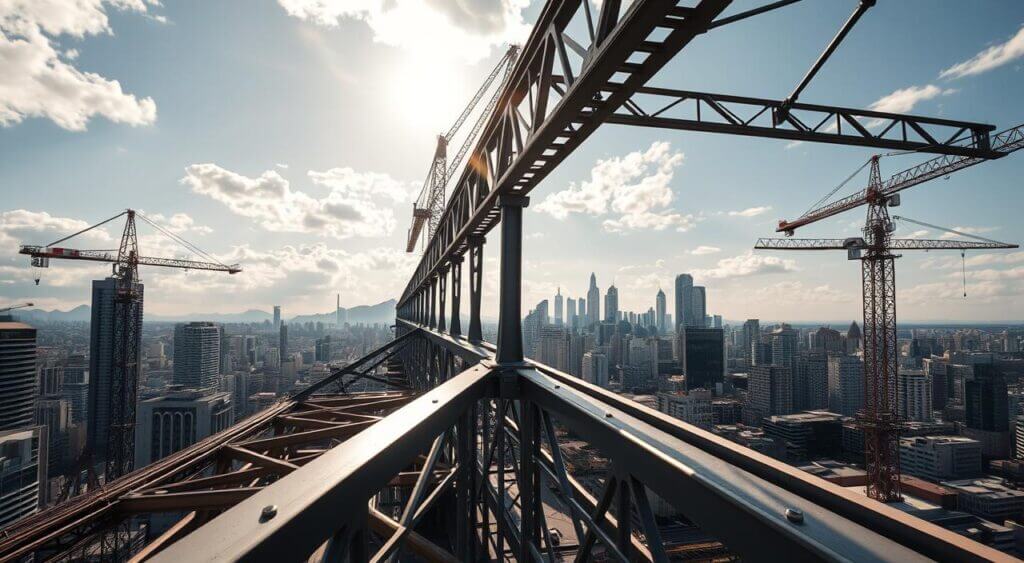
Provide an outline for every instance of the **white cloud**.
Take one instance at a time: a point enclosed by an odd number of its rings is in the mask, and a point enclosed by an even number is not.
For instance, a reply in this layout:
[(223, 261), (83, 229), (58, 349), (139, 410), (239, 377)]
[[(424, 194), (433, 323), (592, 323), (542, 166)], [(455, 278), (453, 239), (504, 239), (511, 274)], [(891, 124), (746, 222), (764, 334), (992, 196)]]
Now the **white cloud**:
[(272, 169), (255, 178), (244, 176), (210, 163), (189, 165), (181, 182), (197, 193), (205, 195), (224, 204), (234, 213), (254, 219), (267, 230), (281, 232), (306, 232), (337, 238), (385, 236), (393, 232), (396, 222), (393, 209), (384, 203), (407, 201), (413, 186), (393, 179), (385, 174), (356, 172), (349, 168), (336, 168), (322, 172), (310, 171), (309, 176), (314, 184), (330, 189), (326, 196), (319, 198), (291, 188), (289, 181)]
[(784, 281), (771, 285), (758, 288), (752, 294), (755, 302), (770, 302), (776, 304), (844, 303), (854, 301), (858, 297), (847, 291), (838, 290), (827, 284), (807, 287), (800, 281)]
[(77, 49), (60, 52), (53, 41), (62, 35), (81, 39), (86, 36), (111, 33), (106, 11), (108, 7), (145, 14), (148, 6), (141, 0), (1, 0), (0, 5), (0, 99), (0, 126), (10, 126), (30, 117), (43, 117), (68, 130), (83, 131), (91, 117), (99, 115), (112, 121), (136, 126), (151, 124), (156, 120), (156, 105), (152, 98), (139, 98), (124, 91), (120, 83), (95, 73), (82, 71), (71, 64), (78, 56)]
[(717, 247), (701, 245), (694, 249), (688, 252), (693, 255), (707, 255), (717, 253), (721, 251), (721, 249)]
[(872, 103), (868, 108), (874, 111), (890, 113), (906, 113), (912, 110), (919, 102), (932, 99), (941, 95), (947, 95), (957, 92), (953, 89), (943, 89), (933, 85), (929, 84), (924, 86), (910, 86), (906, 88), (896, 90)]
[(344, 20), (362, 21), (372, 30), (375, 41), (419, 53), (438, 53), (446, 57), (457, 52), (463, 59), (472, 62), (487, 56), (493, 46), (523, 41), (528, 35), (530, 27), (523, 19), (523, 12), (529, 4), (528, 0), (463, 0), (456, 2), (448, 0), (277, 0), (289, 15), (332, 28)]
[(672, 228), (678, 231), (688, 231), (702, 218), (691, 214), (684, 215), (667, 208), (674, 198), (670, 185), (676, 169), (684, 162), (683, 152), (672, 151), (668, 142), (655, 142), (645, 152), (635, 151), (624, 156), (599, 160), (592, 169), (590, 179), (579, 184), (572, 183), (568, 189), (548, 195), (535, 209), (562, 220), (574, 213), (601, 216), (612, 214), (619, 216), (603, 221), (604, 230), (611, 232), (621, 232), (646, 229), (661, 230)]
[[(952, 230), (967, 234), (979, 235), (997, 230), (995, 227), (982, 227), (960, 226), (952, 227)], [(961, 236), (950, 232), (944, 232), (939, 238), (945, 240), (959, 238)]]
[(159, 213), (152, 214), (148, 213), (143, 213), (140, 209), (139, 213), (143, 215), (164, 229), (176, 234), (190, 233), (203, 235), (212, 233), (213, 229), (207, 226), (196, 224), (195, 220), (190, 216), (184, 213), (176, 213), (170, 216), (166, 216)]
[(753, 207), (747, 208), (743, 210), (737, 211), (728, 211), (728, 216), (753, 217), (763, 214), (773, 208), (770, 206), (759, 206), (757, 207)]
[(1024, 55), (1024, 27), (1021, 27), (1014, 36), (1005, 42), (988, 48), (980, 52), (970, 59), (956, 64), (942, 71), (939, 77), (953, 79), (982, 73), (1004, 65)]
[[(90, 223), (77, 219), (53, 216), (46, 212), (38, 212), (22, 209), (0, 212), (0, 246), (6, 254), (15, 255), (20, 244), (44, 245), (86, 228)], [(108, 232), (101, 227), (80, 235), (87, 242), (110, 242), (114, 240)], [(68, 246), (74, 246), (69, 241)]]
[(694, 270), (693, 274), (695, 278), (712, 279), (727, 279), (777, 273), (783, 273), (799, 270), (792, 259), (781, 259), (777, 257), (761, 255), (748, 251), (747, 253), (733, 257), (719, 260), (715, 268)]

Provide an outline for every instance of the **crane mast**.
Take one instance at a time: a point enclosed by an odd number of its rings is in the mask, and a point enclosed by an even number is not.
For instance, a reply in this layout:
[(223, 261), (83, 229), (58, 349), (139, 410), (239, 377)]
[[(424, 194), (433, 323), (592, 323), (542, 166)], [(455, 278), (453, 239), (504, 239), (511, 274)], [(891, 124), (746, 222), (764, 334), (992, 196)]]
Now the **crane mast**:
[[(115, 216), (45, 246), (22, 245), (18, 253), (30, 256), (32, 267), (47, 268), (51, 259), (79, 260), (111, 263), (114, 282), (111, 361), (109, 388), (105, 397), (94, 391), (90, 393), (90, 408), (94, 408), (93, 402), (102, 401), (109, 415), (109, 424), (103, 429), (90, 429), (88, 442), (74, 479), (80, 478), (83, 471), (88, 473), (92, 485), (97, 480), (91, 475), (98, 455), (102, 450), (106, 483), (133, 470), (134, 461), (136, 413), (140, 359), (141, 323), (143, 308), (143, 294), (138, 271), (139, 265), (224, 272), (234, 274), (241, 271), (238, 265), (226, 265), (214, 260), (211, 256), (132, 209), (128, 209)], [(211, 261), (195, 261), (170, 258), (142, 257), (139, 252), (136, 222), (137, 215), (147, 223), (190, 250), (205, 256)], [(121, 217), (126, 217), (116, 255), (108, 251), (82, 250), (55, 246), (65, 241)], [(71, 485), (69, 490), (74, 489), (79, 485)]]
[[(849, 259), (861, 260), (863, 335), (864, 406), (857, 414), (857, 421), (864, 434), (867, 477), (867, 496), (882, 502), (897, 502), (902, 499), (899, 448), (900, 421), (897, 404), (897, 373), (898, 355), (896, 323), (895, 259), (899, 257), (893, 250), (969, 249), (1005, 249), (1019, 246), (977, 237), (979, 241), (897, 239), (892, 236), (895, 229), (889, 208), (900, 204), (899, 191), (953, 171), (976, 164), (980, 159), (941, 157), (897, 174), (884, 184), (881, 178), (878, 155), (871, 157), (868, 185), (862, 192), (830, 204), (817, 206), (794, 222), (781, 221), (778, 230), (791, 236), (796, 228), (862, 205), (868, 206), (862, 236), (843, 239), (759, 239), (754, 249), (789, 250), (847, 250)], [(1021, 126), (996, 135), (999, 149), (1012, 152), (1024, 146), (1024, 130)]]

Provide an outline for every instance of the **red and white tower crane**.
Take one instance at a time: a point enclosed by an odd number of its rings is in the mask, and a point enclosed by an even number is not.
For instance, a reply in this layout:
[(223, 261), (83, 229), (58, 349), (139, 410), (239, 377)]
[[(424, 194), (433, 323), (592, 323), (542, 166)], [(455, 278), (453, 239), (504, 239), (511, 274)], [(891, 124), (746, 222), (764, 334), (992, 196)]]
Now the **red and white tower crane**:
[[(796, 229), (863, 205), (869, 207), (862, 238), (824, 239), (761, 238), (756, 242), (755, 249), (782, 250), (847, 250), (849, 259), (861, 260), (862, 269), (865, 405), (858, 417), (865, 436), (865, 452), (868, 477), (867, 496), (885, 503), (901, 500), (898, 433), (899, 425), (897, 406), (897, 360), (895, 268), (896, 251), (944, 249), (1005, 249), (1019, 246), (975, 237), (977, 241), (902, 239), (893, 239), (894, 226), (887, 208), (899, 205), (899, 191), (977, 164), (984, 159), (958, 156), (940, 156), (898, 173), (883, 183), (879, 169), (879, 155), (869, 160), (870, 174), (868, 185), (860, 192), (830, 203), (825, 203), (845, 182), (795, 221), (780, 221), (777, 231), (791, 237)], [(998, 133), (992, 140), (990, 149), (1002, 157), (1024, 147), (1024, 125)]]

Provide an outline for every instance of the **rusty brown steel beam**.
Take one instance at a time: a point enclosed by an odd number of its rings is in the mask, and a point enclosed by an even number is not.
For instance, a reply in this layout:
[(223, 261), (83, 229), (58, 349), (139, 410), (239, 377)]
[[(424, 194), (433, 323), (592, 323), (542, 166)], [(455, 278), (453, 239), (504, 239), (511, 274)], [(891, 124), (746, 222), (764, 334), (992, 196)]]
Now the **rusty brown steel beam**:
[(128, 563), (140, 563), (148, 559), (160, 551), (166, 546), (187, 534), (193, 526), (198, 520), (196, 511), (191, 511), (162, 534), (147, 545), (130, 559)]
[(262, 489), (264, 487), (246, 487), (242, 488), (223, 489), (204, 491), (190, 491), (177, 493), (159, 494), (130, 494), (118, 500), (116, 504), (118, 511), (126, 514), (156, 512), (170, 512), (186, 510), (215, 509), (221, 509), (230, 507), (244, 500)]
[(352, 423), (345, 426), (341, 426), (300, 432), (267, 438), (251, 440), (237, 445), (256, 450), (276, 450), (284, 447), (313, 442), (333, 438), (346, 439), (377, 422), (375, 421)]
[(241, 445), (233, 445), (225, 448), (225, 454), (240, 460), (250, 462), (256, 465), (264, 467), (282, 475), (284, 475), (299, 468), (295, 464), (259, 453)]

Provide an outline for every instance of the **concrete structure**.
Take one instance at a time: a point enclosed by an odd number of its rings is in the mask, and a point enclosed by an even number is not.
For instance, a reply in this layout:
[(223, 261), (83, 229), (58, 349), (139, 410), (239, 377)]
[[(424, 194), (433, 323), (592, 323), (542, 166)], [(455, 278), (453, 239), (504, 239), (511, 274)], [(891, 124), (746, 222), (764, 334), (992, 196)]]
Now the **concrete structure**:
[(902, 420), (910, 421), (925, 422), (932, 420), (932, 382), (926, 373), (922, 370), (900, 370), (897, 380), (898, 388), (898, 414)]
[(826, 355), (818, 353), (814, 354), (800, 354), (797, 359), (797, 370), (794, 382), (794, 411), (829, 409), (828, 392), (828, 365)]
[(163, 396), (143, 401), (139, 405), (136, 438), (135, 467), (140, 468), (191, 445), (204, 438), (230, 426), (235, 422), (231, 394), (224, 392), (207, 393), (190, 390), (175, 390)]
[[(588, 328), (600, 323), (601, 319), (600, 312), (600, 291), (596, 282), (596, 275), (592, 273), (590, 279), (586, 302), (586, 320), (585, 324)], [(581, 298), (581, 308), (583, 305), (583, 301)]]
[(754, 352), (753, 347), (760, 342), (760, 328), (758, 319), (748, 319), (743, 326), (742, 338), (741, 342), (742, 352), (741, 356), (744, 361), (744, 367), (748, 368), (753, 365)]
[(656, 295), (655, 314), (655, 324), (660, 335), (666, 334), (668, 328), (666, 316), (667, 308), (666, 295), (660, 287)]
[(0, 529), (26, 516), (33, 514), (40, 508), (46, 479), (46, 470), (48, 463), (46, 432), (43, 426), (29, 426), (15, 429), (5, 429), (0, 432), (0, 488)]
[(757, 365), (750, 370), (748, 381), (747, 401), (743, 410), (744, 420), (747, 425), (760, 425), (763, 418), (775, 415), (792, 414), (792, 376), (788, 368), (771, 365)]
[(820, 411), (768, 417), (763, 420), (762, 427), (766, 436), (774, 439), (784, 446), (786, 459), (796, 461), (835, 456), (841, 452), (842, 424), (842, 416), (833, 413)]
[(221, 330), (219, 326), (210, 322), (193, 322), (175, 325), (174, 348), (174, 384), (187, 389), (210, 389), (217, 387), (220, 364), (220, 342)]
[(1024, 514), (1024, 491), (1009, 487), (1003, 484), (1001, 480), (993, 478), (982, 478), (961, 480), (945, 481), (941, 484), (957, 492), (959, 509), (1001, 525), (1005, 520), (1014, 520), (1019, 521)]
[(980, 474), (982, 468), (981, 445), (976, 440), (959, 436), (923, 436), (900, 439), (900, 454), (901, 466), (904, 473), (935, 481), (972, 477)]
[(711, 391), (704, 389), (696, 389), (682, 393), (666, 393), (662, 392), (657, 394), (657, 404), (658, 410), (683, 421), (709, 430), (713, 426), (712, 403), (712, 396)]
[(609, 382), (609, 367), (607, 355), (599, 352), (592, 351), (584, 354), (582, 360), (582, 378), (588, 382), (606, 388)]
[(611, 285), (608, 290), (605, 296), (605, 302), (604, 306), (605, 310), (604, 319), (607, 322), (616, 323), (619, 321), (618, 290), (614, 285)]
[(690, 390), (700, 388), (711, 390), (724, 381), (725, 369), (724, 344), (724, 332), (720, 329), (696, 328), (689, 327), (680, 329), (682, 344), (681, 364), (686, 378), (686, 388)]
[(847, 416), (854, 416), (864, 405), (864, 382), (863, 365), (859, 358), (852, 356), (833, 356), (828, 359), (829, 410)]

